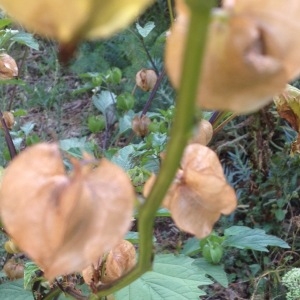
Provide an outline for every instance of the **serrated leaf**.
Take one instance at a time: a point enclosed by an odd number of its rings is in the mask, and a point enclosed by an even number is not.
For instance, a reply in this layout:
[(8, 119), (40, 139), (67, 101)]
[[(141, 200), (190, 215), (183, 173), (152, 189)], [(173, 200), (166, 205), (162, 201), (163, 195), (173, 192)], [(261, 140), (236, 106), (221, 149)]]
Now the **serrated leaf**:
[(129, 110), (125, 115), (120, 118), (119, 119), (119, 134), (123, 134), (124, 133), (132, 128), (132, 120), (135, 114), (132, 110)]
[(62, 140), (59, 141), (59, 145), (61, 149), (65, 151), (69, 151), (71, 149), (77, 148), (81, 149), (86, 150), (87, 146), (87, 142), (85, 137), (81, 138), (73, 138)]
[(128, 145), (121, 149), (112, 157), (111, 161), (116, 164), (120, 166), (122, 168), (127, 171), (132, 168), (131, 156), (134, 152), (135, 150), (133, 146), (132, 145)]
[(225, 270), (224, 272), (224, 267), (221, 265), (214, 265), (209, 263), (203, 258), (198, 258), (200, 259), (195, 260), (193, 264), (197, 266), (202, 270), (208, 275), (210, 276), (216, 281), (224, 287), (227, 288), (228, 286), (228, 280)]
[(200, 244), (200, 240), (194, 237), (193, 238), (189, 238), (184, 245), (183, 249), (181, 250), (181, 254), (183, 254), (187, 256), (191, 256), (196, 254), (200, 252), (201, 249)]
[(93, 96), (92, 99), (93, 103), (98, 110), (104, 115), (106, 115), (107, 111), (108, 110), (110, 106), (115, 104), (116, 96), (114, 93), (107, 91), (101, 91), (100, 93)]
[(11, 281), (0, 284), (0, 299), (11, 300), (32, 300), (34, 299), (32, 295), (31, 291), (24, 290), (23, 286), (24, 282), (22, 278), (19, 280)]
[(11, 40), (19, 43), (20, 44), (26, 45), (26, 46), (35, 50), (39, 50), (39, 45), (37, 41), (33, 36), (32, 34), (24, 32), (20, 32), (16, 34), (11, 38)]
[(155, 27), (155, 26), (154, 22), (150, 21), (151, 22), (147, 22), (144, 27), (140, 26), (137, 22), (136, 24), (136, 28), (139, 34), (144, 38), (146, 38)]
[(128, 286), (115, 293), (115, 300), (175, 300), (186, 300), (199, 299), (199, 295), (205, 295), (205, 292), (198, 288), (198, 286), (214, 283), (204, 275), (206, 274), (200, 270), (197, 266), (193, 265), (194, 260), (185, 256), (175, 256), (171, 254), (162, 254), (156, 256), (154, 262), (153, 271), (147, 273)]
[(233, 226), (225, 230), (224, 235), (228, 236), (222, 245), (229, 247), (235, 247), (241, 249), (250, 249), (259, 251), (268, 252), (267, 246), (275, 246), (283, 248), (291, 248), (286, 242), (279, 238), (275, 236), (266, 234), (264, 230), (260, 229), (252, 229), (248, 227), (244, 226)]

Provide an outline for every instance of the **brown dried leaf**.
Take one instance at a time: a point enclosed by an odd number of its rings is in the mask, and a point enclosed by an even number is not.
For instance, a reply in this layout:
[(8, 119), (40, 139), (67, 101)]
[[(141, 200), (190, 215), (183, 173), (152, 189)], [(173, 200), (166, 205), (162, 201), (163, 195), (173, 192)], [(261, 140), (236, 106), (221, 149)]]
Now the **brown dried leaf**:
[(90, 264), (96, 262), (101, 254), (108, 251), (120, 241), (130, 225), (134, 199), (134, 192), (129, 179), (122, 169), (108, 161), (103, 159), (95, 169), (89, 164), (81, 164), (78, 160), (73, 159), (74, 171), (70, 176), (66, 175), (58, 146), (54, 144), (39, 144), (25, 150), (14, 159), (5, 171), (2, 183), (0, 200), (1, 218), (7, 231), (21, 249), (29, 255), (44, 271), (47, 278), (52, 279), (57, 275), (80, 271)]
[[(288, 81), (300, 74), (299, 42), (294, 37), (300, 32), (300, 23), (296, 21), (300, 12), (300, 4), (298, 0), (292, 0), (288, 4), (283, 0), (270, 0), (262, 2), (258, 0), (251, 1), (240, 0), (233, 2), (222, 10), (214, 14), (207, 36), (207, 42), (204, 62), (200, 79), (197, 99), (200, 106), (207, 109), (230, 110), (239, 113), (244, 113), (256, 110), (270, 102), (273, 96), (281, 92)], [(171, 33), (167, 40), (166, 51), (166, 68), (174, 86), (178, 88), (181, 71), (181, 64), (189, 20), (189, 12), (183, 0), (177, 0), (177, 6), (178, 17), (172, 28)]]

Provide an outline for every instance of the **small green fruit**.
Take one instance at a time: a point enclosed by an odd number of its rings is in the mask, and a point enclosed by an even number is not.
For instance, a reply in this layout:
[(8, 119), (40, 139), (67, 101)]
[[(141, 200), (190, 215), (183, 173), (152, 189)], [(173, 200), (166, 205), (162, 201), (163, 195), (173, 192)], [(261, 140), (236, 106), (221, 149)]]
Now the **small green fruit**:
[(207, 262), (214, 264), (219, 264), (223, 256), (223, 249), (221, 245), (216, 243), (210, 243), (212, 244), (207, 244), (203, 247), (202, 252), (203, 257), (205, 258)]
[(105, 128), (105, 117), (102, 115), (98, 115), (100, 116), (90, 116), (88, 119), (88, 126), (89, 130), (93, 133), (97, 133), (101, 131)]
[(120, 94), (116, 99), (117, 110), (118, 109), (122, 111), (127, 111), (133, 108), (134, 104), (135, 104), (135, 100), (134, 96), (130, 93), (129, 92), (125, 92), (125, 93)]

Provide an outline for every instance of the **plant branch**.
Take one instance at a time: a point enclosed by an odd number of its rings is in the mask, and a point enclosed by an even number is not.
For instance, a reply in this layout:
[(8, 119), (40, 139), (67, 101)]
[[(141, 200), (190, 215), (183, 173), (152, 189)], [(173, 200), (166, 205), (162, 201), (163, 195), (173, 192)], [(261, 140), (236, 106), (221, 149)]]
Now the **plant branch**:
[(5, 138), (6, 143), (10, 154), (12, 160), (17, 154), (17, 152), (13, 142), (9, 131), (7, 125), (5, 121), (1, 109), (0, 112), (0, 121), (4, 132)]
[(165, 75), (165, 70), (163, 69), (161, 73), (160, 73), (156, 82), (154, 86), (146, 103), (142, 111), (141, 116), (141, 117), (146, 114), (155, 96), (162, 81)]
[[(28, 47), (26, 47), (24, 53), (22, 57), (21, 62), (18, 69), (18, 77), (19, 77), (23, 69), (25, 61), (28, 55), (29, 51)], [(16, 84), (13, 88), (12, 95), (10, 99), (9, 104), (7, 110), (10, 111), (12, 110), (13, 101), (14, 101), (17, 89), (17, 85)]]
[(153, 243), (152, 239), (154, 222), (156, 213), (174, 177), (181, 159), (184, 149), (189, 137), (190, 130), (192, 129), (193, 117), (195, 110), (195, 102), (205, 46), (206, 34), (210, 18), (210, 12), (214, 2), (210, 0), (185, 0), (191, 9), (191, 16), (183, 64), (183, 69), (174, 122), (171, 132), (171, 137), (167, 147), (166, 157), (164, 161), (156, 182), (147, 200), (140, 209), (139, 214), (138, 228), (140, 236), (139, 241), (139, 258), (136, 267), (129, 273), (113, 283), (99, 287), (99, 292), (95, 295), (90, 296), (91, 300), (99, 299), (103, 296), (108, 295), (128, 285), (145, 273), (151, 269), (153, 260)]

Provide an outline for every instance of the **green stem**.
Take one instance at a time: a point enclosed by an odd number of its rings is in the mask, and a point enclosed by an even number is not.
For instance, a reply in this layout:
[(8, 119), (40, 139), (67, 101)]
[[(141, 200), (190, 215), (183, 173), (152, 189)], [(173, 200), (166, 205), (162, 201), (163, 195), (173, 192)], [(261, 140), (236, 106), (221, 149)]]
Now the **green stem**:
[(132, 271), (117, 281), (110, 284), (101, 286), (97, 295), (91, 295), (90, 299), (98, 299), (103, 296), (108, 295), (128, 285), (137, 279), (147, 271), (151, 270), (154, 253), (152, 237), (153, 235), (153, 229), (156, 212), (160, 206), (163, 199), (166, 194), (169, 187), (172, 182), (177, 170), (193, 124), (193, 117), (195, 110), (195, 103), (197, 92), (205, 45), (206, 34), (210, 18), (210, 12), (214, 2), (210, 0), (186, 0), (187, 4), (191, 7), (191, 16), (189, 30), (187, 38), (182, 74), (181, 87), (179, 92), (174, 122), (171, 133), (171, 137), (167, 147), (166, 157), (163, 163), (155, 184), (146, 202), (141, 208), (139, 213), (138, 226), (140, 236), (139, 241), (139, 257), (137, 265)]
[(173, 11), (172, 0), (167, 0), (168, 8), (170, 17), (170, 21), (172, 25), (174, 21), (174, 15)]

